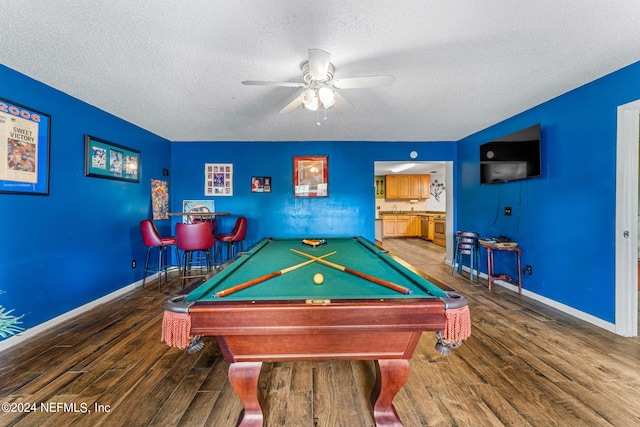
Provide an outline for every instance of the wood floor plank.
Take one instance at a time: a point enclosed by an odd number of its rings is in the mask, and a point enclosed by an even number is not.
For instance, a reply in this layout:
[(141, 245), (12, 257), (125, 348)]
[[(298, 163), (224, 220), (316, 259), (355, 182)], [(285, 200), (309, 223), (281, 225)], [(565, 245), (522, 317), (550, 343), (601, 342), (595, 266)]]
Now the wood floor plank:
[(218, 398), (220, 393), (219, 391), (197, 391), (194, 397), (191, 401), (180, 419), (176, 425), (180, 427), (197, 427), (204, 426), (208, 417), (211, 413), (211, 409), (214, 405)]
[[(198, 368), (190, 370), (180, 378), (177, 374), (175, 378), (181, 380), (174, 386), (167, 384), (168, 375), (159, 383), (154, 388), (152, 394), (147, 399), (157, 402), (160, 406), (159, 411), (149, 410), (147, 416), (142, 416), (138, 414), (139, 424), (134, 418), (133, 423), (136, 425), (143, 425), (156, 426), (160, 427), (177, 425), (183, 416), (209, 372), (211, 368)], [(124, 425), (130, 425), (131, 420), (127, 419)], [(171, 394), (166, 392), (171, 390)], [(143, 412), (138, 410), (139, 413)]]
[(286, 413), (286, 417), (282, 426), (287, 427), (314, 426), (313, 413), (313, 393), (311, 389), (304, 390), (292, 390), (289, 395), (289, 402)]
[(363, 399), (364, 395), (364, 391), (359, 388), (354, 376), (351, 361), (343, 360), (338, 360), (331, 363), (332, 370), (331, 375), (333, 389), (336, 390), (337, 402), (335, 409), (337, 413), (339, 421), (339, 425), (344, 426), (358, 425), (364, 427), (375, 424), (372, 416), (371, 405)]
[(632, 402), (628, 401), (625, 405), (613, 405), (606, 403), (618, 400), (627, 394), (622, 387), (618, 387), (611, 383), (603, 385), (596, 390), (586, 388), (577, 383), (568, 381), (559, 385), (568, 395), (573, 396), (578, 400), (586, 407), (590, 408), (598, 416), (597, 423), (608, 423), (615, 426), (633, 426), (640, 425), (640, 414), (637, 410), (637, 402)]
[(289, 393), (289, 404), (287, 405), (285, 422), (283, 426), (287, 427), (310, 426), (314, 425), (313, 416), (313, 372), (314, 362), (308, 361), (305, 361), (291, 364), (290, 390)]
[(528, 427), (533, 425), (521, 415), (517, 409), (512, 406), (508, 397), (503, 396), (493, 387), (489, 384), (477, 384), (468, 386), (473, 393), (473, 397), (477, 402), (481, 402), (493, 415), (498, 421), (496, 425), (519, 427)]
[(337, 412), (337, 402), (336, 391), (333, 384), (331, 362), (316, 362), (313, 371), (313, 412), (314, 424), (318, 427), (337, 427), (341, 426)]
[(241, 402), (230, 386), (225, 386), (221, 391), (213, 406), (212, 406), (204, 425), (208, 427), (223, 427), (236, 426), (240, 421), (243, 409)]
[(268, 408), (267, 413), (267, 417), (265, 421), (267, 425), (278, 425), (282, 426), (286, 424), (286, 420), (288, 416), (288, 409), (290, 400), (292, 396), (291, 389), (291, 378), (292, 372), (290, 363), (276, 363), (271, 376), (271, 383), (268, 388), (268, 392), (263, 394), (265, 397), (264, 405)]

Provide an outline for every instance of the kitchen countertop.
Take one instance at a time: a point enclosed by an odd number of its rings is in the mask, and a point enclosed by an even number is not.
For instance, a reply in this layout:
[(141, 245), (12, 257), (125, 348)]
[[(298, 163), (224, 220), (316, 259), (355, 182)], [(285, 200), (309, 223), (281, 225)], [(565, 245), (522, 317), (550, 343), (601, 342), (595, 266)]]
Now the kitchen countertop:
[(446, 212), (416, 211), (378, 211), (378, 216), (380, 217), (386, 215), (405, 215), (428, 216), (434, 216), (434, 218), (439, 220), (446, 218)]
[(446, 212), (414, 211), (395, 211), (397, 212), (389, 211), (378, 211), (378, 216), (377, 214), (376, 220), (381, 221), (385, 215), (412, 215), (425, 217), (426, 216), (433, 216), (434, 220), (439, 221), (445, 221), (447, 216)]

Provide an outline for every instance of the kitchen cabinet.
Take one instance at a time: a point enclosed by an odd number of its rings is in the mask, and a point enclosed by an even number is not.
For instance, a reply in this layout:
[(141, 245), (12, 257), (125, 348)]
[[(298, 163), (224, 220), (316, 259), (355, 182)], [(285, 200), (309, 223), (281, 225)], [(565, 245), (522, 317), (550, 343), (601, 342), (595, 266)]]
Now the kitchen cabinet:
[(426, 199), (430, 197), (430, 175), (426, 174), (416, 175), (403, 174), (399, 175), (386, 175), (385, 180), (385, 199)]
[(411, 199), (411, 175), (387, 175), (385, 180), (386, 184), (386, 188), (385, 197), (388, 199)]
[(433, 216), (429, 216), (428, 218), (427, 233), (427, 239), (431, 241), (435, 240), (434, 239), (435, 231), (435, 220)]
[(430, 197), (430, 175), (426, 174), (420, 175), (411, 175), (411, 199), (426, 199)]
[(413, 237), (419, 237), (421, 232), (420, 220), (420, 216), (416, 215), (411, 215), (410, 218), (410, 236)]
[(397, 221), (397, 215), (383, 215), (383, 237), (397, 237), (397, 229), (396, 225)]
[(416, 237), (420, 236), (420, 217), (417, 215), (400, 214), (396, 215), (390, 215), (384, 214), (382, 222), (383, 237)]
[(398, 237), (410, 237), (410, 217), (406, 215), (398, 215), (396, 221), (396, 231)]

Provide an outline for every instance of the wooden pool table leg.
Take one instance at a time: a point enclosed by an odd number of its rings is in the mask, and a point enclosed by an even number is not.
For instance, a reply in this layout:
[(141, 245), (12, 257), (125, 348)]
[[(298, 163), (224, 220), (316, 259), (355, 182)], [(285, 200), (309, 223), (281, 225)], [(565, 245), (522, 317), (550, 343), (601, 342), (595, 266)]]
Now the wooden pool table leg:
[(403, 426), (393, 405), (393, 400), (395, 396), (408, 379), (410, 371), (409, 361), (406, 359), (382, 359), (375, 362), (376, 370), (376, 382), (372, 392), (371, 399), (373, 406), (376, 426), (395, 427)]
[(260, 402), (258, 388), (258, 381), (261, 368), (263, 362), (238, 362), (230, 364), (228, 375), (229, 380), (232, 387), (241, 400), (244, 407), (244, 415), (239, 427), (261, 427), (263, 424), (263, 414)]

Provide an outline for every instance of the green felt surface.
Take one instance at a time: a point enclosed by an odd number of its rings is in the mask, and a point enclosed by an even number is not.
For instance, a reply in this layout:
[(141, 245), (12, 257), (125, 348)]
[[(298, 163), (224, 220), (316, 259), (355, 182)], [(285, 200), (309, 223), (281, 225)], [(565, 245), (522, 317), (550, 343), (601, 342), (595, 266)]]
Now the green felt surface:
[[(446, 298), (446, 294), (435, 285), (401, 265), (364, 239), (344, 238), (327, 239), (327, 245), (315, 247), (304, 245), (300, 239), (265, 239), (225, 269), (188, 294), (186, 302), (198, 301), (227, 300), (329, 299), (392, 298)], [(370, 281), (316, 262), (221, 298), (214, 297), (215, 293), (228, 288), (297, 264), (307, 261), (306, 257), (292, 252), (291, 248), (316, 256), (320, 256), (335, 251), (327, 260), (343, 266), (411, 289), (413, 294), (405, 295)], [(320, 286), (314, 283), (313, 278), (316, 273), (324, 275), (324, 281)]]

